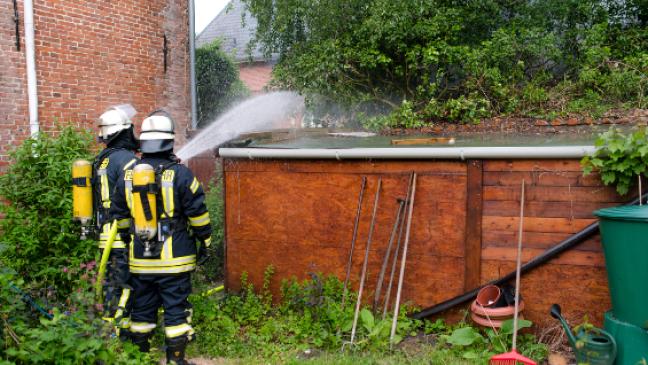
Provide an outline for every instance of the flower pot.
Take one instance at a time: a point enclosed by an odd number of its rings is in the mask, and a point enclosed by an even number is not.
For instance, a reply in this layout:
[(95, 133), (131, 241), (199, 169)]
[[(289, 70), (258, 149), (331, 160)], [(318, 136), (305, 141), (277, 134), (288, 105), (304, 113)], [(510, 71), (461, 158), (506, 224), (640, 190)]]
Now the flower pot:
[[(471, 312), (481, 317), (485, 318), (489, 317), (492, 319), (512, 318), (514, 313), (514, 305), (509, 306), (492, 308), (485, 307), (481, 307), (476, 300), (471, 303)], [(520, 312), (524, 309), (525, 305), (523, 300), (520, 300), (518, 312)]]
[(498, 300), (499, 300), (501, 295), (501, 291), (499, 287), (495, 285), (488, 285), (479, 290), (476, 299), (476, 301), (479, 306), (486, 307), (491, 307), (497, 304)]

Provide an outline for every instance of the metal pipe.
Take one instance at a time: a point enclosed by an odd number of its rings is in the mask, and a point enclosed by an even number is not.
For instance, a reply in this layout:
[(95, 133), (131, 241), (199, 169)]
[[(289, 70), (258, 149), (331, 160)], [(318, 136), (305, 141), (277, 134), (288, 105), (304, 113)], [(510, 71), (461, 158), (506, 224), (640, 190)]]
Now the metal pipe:
[(546, 159), (555, 158), (581, 158), (591, 154), (597, 149), (593, 146), (529, 146), (527, 147), (436, 147), (408, 148), (359, 148), (337, 149), (288, 149), (266, 148), (219, 148), (219, 156), (226, 158), (243, 158), (250, 159), (265, 158), (288, 159), (399, 159), (491, 159), (532, 158)]
[[(402, 240), (402, 236), (404, 231), (403, 228), (405, 224), (406, 214), (402, 214), (400, 223), (399, 224), (399, 229), (397, 243), (392, 261), (392, 264), (390, 274), (389, 284), (388, 284), (384, 300), (382, 317), (383, 321), (386, 317), (389, 306), (395, 273), (396, 267), (398, 260)], [(406, 197), (406, 199), (409, 195), (409, 186)], [(409, 185), (411, 188), (411, 177)], [(407, 207), (407, 201), (404, 206)]]
[(347, 289), (352, 263), (353, 254), (356, 241), (359, 224), (363, 199), (364, 194), (366, 186), (366, 178), (364, 175), (362, 178), (361, 187), (359, 195), (356, 215), (353, 232), (350, 250), (346, 270), (346, 274), (343, 289), (342, 308), (344, 308), (346, 300), (347, 294)]
[(191, 108), (191, 126), (193, 130), (197, 129), (197, 100), (196, 81), (195, 58), (195, 0), (189, 0), (189, 31), (190, 65), (190, 86)]
[[(548, 249), (543, 253), (529, 261), (521, 267), (521, 273), (523, 274), (540, 266), (557, 256), (581, 243), (595, 234), (599, 232), (599, 223), (595, 222), (556, 245)], [(465, 293), (412, 314), (411, 317), (415, 319), (422, 319), (442, 312), (469, 301), (475, 298), (480, 289), (488, 285), (495, 285), (499, 286), (509, 281), (515, 277), (515, 271), (508, 274)], [(648, 198), (648, 193), (641, 196), (624, 205), (637, 205), (640, 200)]]
[(366, 243), (363, 265), (361, 273), (360, 284), (356, 303), (351, 335), (350, 343), (353, 344), (355, 336), (363, 291), (365, 282), (370, 250), (377, 213), (381, 188), (382, 186), (382, 178), (379, 176), (375, 197), (372, 218), (368, 235), (367, 244)]
[(413, 209), (415, 201), (417, 174), (414, 172), (412, 182), (411, 193), (407, 200), (409, 204), (407, 224), (405, 234), (405, 239), (404, 243), (399, 276), (399, 280), (397, 288), (396, 299), (394, 305), (394, 314), (392, 319), (392, 323), (390, 335), (390, 346), (393, 345), (394, 339), (395, 337), (400, 307), (400, 303), (404, 278), (408, 247), (410, 236), (410, 231), (412, 220)]
[(394, 223), (388, 244), (383, 258), (383, 262), (381, 268), (376, 286), (373, 305), (372, 309), (374, 313), (376, 312), (382, 289), (384, 278), (385, 273), (388, 265), (394, 240), (398, 231), (400, 218), (405, 202), (404, 200), (398, 199), (398, 207)]
[(24, 0), (24, 16), (25, 38), (25, 49), (28, 98), (30, 132), (31, 136), (35, 137), (39, 131), (38, 110), (37, 81), (35, 59), (35, 45), (33, 9), (33, 0)]

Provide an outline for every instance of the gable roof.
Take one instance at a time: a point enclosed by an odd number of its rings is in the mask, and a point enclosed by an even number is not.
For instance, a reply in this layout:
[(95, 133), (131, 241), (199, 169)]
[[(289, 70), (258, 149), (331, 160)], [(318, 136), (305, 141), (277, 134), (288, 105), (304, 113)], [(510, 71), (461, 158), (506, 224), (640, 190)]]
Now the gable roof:
[(245, 10), (245, 5), (239, 0), (232, 0), (208, 25), (196, 38), (196, 47), (200, 47), (210, 43), (217, 39), (221, 39), (221, 49), (226, 53), (232, 56), (236, 62), (245, 62), (250, 61), (250, 55), (252, 61), (274, 61), (277, 57), (273, 57), (269, 60), (265, 57), (258, 46), (252, 50), (251, 55), (248, 52), (248, 45), (253, 38), (257, 27), (257, 20), (250, 13)]

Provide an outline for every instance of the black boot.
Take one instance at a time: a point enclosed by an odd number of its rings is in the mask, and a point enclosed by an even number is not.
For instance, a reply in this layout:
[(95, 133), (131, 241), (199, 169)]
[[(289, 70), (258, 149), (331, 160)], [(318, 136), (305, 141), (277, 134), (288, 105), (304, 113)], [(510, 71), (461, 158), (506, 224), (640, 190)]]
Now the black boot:
[(129, 337), (130, 337), (131, 342), (137, 346), (141, 352), (149, 352), (150, 350), (150, 344), (149, 339), (150, 341), (151, 334), (147, 333), (133, 333), (131, 332)]
[(166, 341), (167, 348), (166, 351), (167, 360), (167, 364), (186, 365), (193, 365), (185, 360), (185, 350), (189, 339), (185, 336), (179, 336), (181, 337), (171, 338), (172, 339), (167, 338)]

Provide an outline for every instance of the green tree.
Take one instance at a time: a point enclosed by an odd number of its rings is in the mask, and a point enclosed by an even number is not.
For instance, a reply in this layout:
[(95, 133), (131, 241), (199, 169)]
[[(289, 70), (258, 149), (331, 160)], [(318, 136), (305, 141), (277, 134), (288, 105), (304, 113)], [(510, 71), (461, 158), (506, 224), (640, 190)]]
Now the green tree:
[(196, 50), (196, 71), (198, 102), (198, 122), (199, 126), (204, 127), (237, 100), (248, 95), (249, 92), (239, 78), (238, 68), (226, 54), (221, 50), (219, 41), (217, 40)]
[[(504, 1), (498, 0), (472, 1), (437, 0), (323, 0), (243, 0), (251, 14), (258, 19), (256, 39), (268, 54), (277, 53), (281, 56), (273, 74), (279, 85), (301, 91), (313, 99), (324, 98), (337, 103), (358, 106), (367, 110), (391, 111), (408, 114), (411, 108), (421, 120), (445, 119), (467, 121), (495, 114), (533, 115), (545, 110), (582, 111), (589, 106), (603, 104), (645, 107), (648, 64), (648, 36), (645, 1), (589, 0)], [(399, 124), (398, 118), (386, 118), (386, 124)]]

